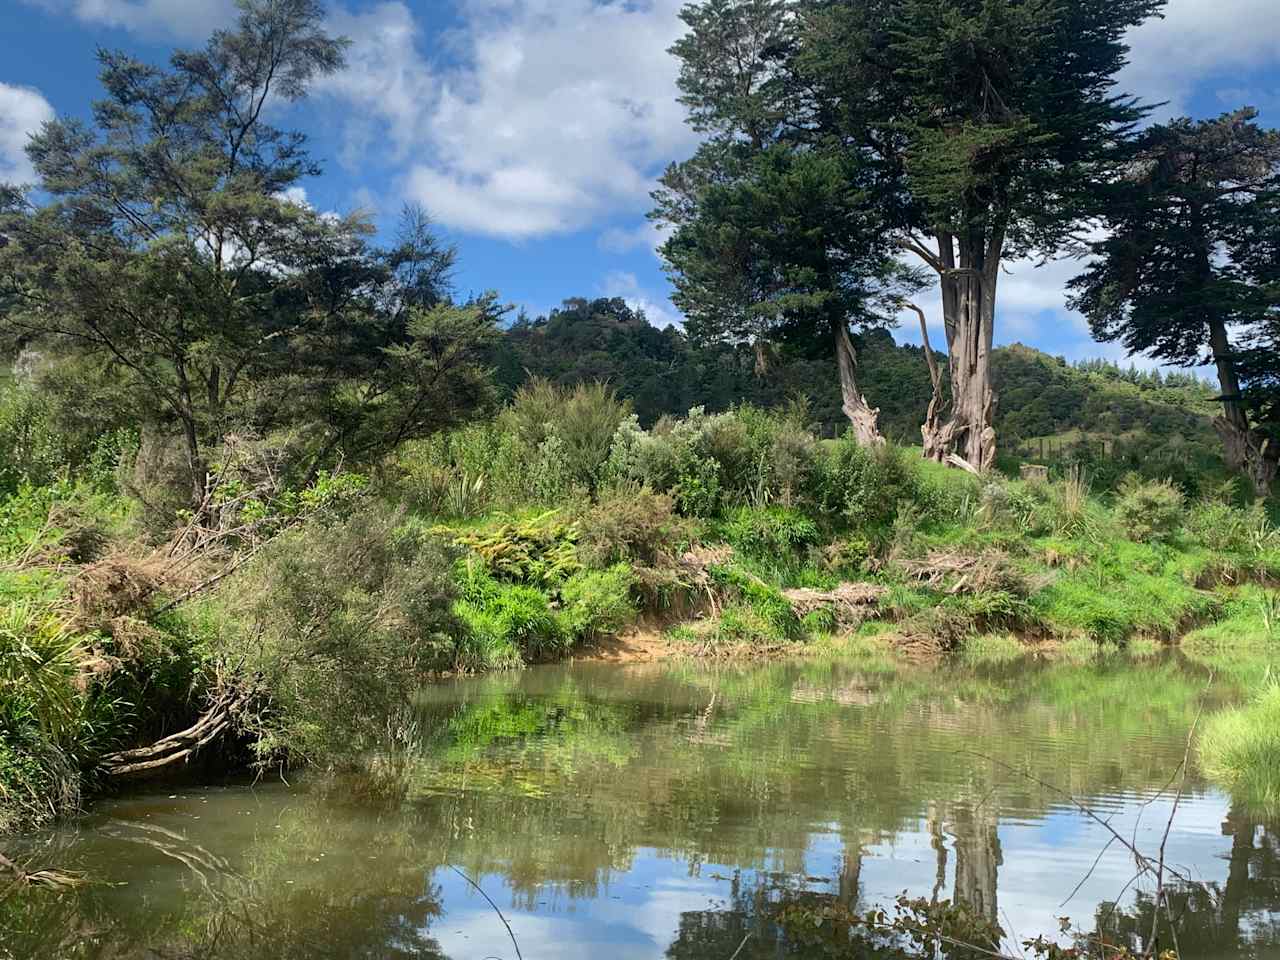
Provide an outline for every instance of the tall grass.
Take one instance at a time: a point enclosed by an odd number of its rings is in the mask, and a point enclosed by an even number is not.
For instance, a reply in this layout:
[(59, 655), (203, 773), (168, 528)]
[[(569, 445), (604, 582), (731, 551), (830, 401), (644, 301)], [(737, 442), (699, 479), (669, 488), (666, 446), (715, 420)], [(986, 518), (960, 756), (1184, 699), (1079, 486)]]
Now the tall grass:
[(1271, 679), (1254, 701), (1242, 707), (1228, 709), (1209, 717), (1199, 738), (1198, 751), (1203, 770), (1211, 778), (1229, 789), (1238, 797), (1251, 805), (1275, 811), (1280, 809), (1280, 682)]

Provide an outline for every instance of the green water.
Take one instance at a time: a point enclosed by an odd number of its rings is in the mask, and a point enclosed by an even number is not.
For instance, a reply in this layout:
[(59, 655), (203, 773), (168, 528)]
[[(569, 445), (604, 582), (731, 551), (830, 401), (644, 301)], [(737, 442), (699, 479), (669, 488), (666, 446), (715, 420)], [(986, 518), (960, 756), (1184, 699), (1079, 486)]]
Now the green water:
[[(722, 958), (809, 957), (773, 923), (774, 904), (805, 891), (834, 895), (862, 909), (902, 893), (965, 902), (1019, 939), (1054, 930), (1061, 915), (1092, 931), (1097, 923), (1140, 946), (1150, 926), (1150, 892), (1132, 884), (1132, 859), (1058, 790), (1069, 793), (1154, 854), (1170, 814), (1187, 736), (1200, 710), (1238, 695), (1221, 677), (1208, 689), (1209, 671), (1171, 661), (1133, 665), (901, 668), (874, 661), (759, 665), (750, 667), (569, 665), (431, 687), (420, 695), (416, 746), (395, 756), (379, 785), (351, 778), (160, 790), (101, 803), (85, 819), (23, 842), (15, 852), (28, 860), (82, 871), (96, 882), (69, 894), (12, 897), (0, 905), (0, 956), (147, 958), (515, 958), (515, 949), (495, 911), (453, 867), (475, 879), (506, 916), (527, 958)], [(1167, 843), (1167, 860), (1204, 884), (1178, 892), (1179, 946), (1186, 957), (1280, 956), (1280, 834), (1204, 783), (1192, 764)]]

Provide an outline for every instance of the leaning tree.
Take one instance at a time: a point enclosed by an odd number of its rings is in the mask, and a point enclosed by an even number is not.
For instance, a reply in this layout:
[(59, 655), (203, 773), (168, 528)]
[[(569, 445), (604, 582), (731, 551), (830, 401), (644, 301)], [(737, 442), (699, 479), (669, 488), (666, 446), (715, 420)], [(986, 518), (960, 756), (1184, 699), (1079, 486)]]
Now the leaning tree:
[(1136, 155), (1110, 191), (1104, 221), (1106, 236), (1090, 245), (1093, 262), (1072, 282), (1073, 304), (1088, 317), (1095, 338), (1122, 342), (1129, 351), (1188, 366), (1210, 363), (1216, 367), (1223, 413), (1214, 421), (1230, 467), (1247, 475), (1259, 496), (1268, 494), (1280, 460), (1280, 419), (1276, 401), (1280, 369), (1275, 350), (1280, 324), (1280, 132), (1259, 127), (1254, 109), (1246, 108), (1209, 120), (1178, 119), (1143, 131)]
[[(1099, 188), (1110, 176), (1145, 109), (1114, 92), (1115, 76), (1126, 61), (1125, 31), (1158, 13), (1164, 0), (707, 0), (684, 11), (691, 33), (673, 49), (682, 62), (681, 87), (695, 127), (717, 140), (759, 149), (776, 143), (842, 151), (887, 239), (938, 276), (951, 373), (949, 411), (939, 408), (924, 427), (925, 455), (984, 471), (996, 457), (990, 365), (1000, 268), (1010, 258), (1053, 255), (1071, 241), (1080, 223), (1097, 209)], [(708, 154), (704, 181), (724, 175)]]

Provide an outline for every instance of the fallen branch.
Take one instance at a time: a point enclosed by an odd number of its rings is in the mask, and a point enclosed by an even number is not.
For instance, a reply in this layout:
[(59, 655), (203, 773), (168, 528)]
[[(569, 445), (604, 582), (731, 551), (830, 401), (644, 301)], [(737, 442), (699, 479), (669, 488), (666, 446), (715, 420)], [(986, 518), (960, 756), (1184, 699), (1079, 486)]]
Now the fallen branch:
[(213, 742), (231, 726), (232, 719), (243, 703), (243, 694), (234, 690), (218, 697), (192, 726), (163, 738), (150, 745), (107, 755), (101, 762), (101, 768), (108, 776), (125, 777), (144, 775), (187, 761), (201, 749)]

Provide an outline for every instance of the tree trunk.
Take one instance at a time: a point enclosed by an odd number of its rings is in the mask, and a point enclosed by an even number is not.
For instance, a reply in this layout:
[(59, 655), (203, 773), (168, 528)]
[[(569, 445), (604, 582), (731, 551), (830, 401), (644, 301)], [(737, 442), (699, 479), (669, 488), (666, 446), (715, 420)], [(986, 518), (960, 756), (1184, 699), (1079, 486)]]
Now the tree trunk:
[(844, 321), (837, 321), (834, 325), (835, 350), (840, 379), (843, 412), (850, 421), (855, 438), (860, 445), (869, 446), (882, 445), (885, 441), (878, 428), (878, 408), (871, 408), (857, 387), (855, 375), (857, 366), (856, 353), (849, 335), (847, 325)]
[(1225, 323), (1216, 317), (1210, 320), (1210, 343), (1218, 375), (1223, 413), (1214, 420), (1214, 426), (1224, 445), (1224, 458), (1230, 470), (1244, 474), (1249, 480), (1255, 494), (1260, 497), (1268, 496), (1277, 475), (1280, 446), (1258, 431), (1251, 427), (1244, 405), (1231, 347)]
[(997, 229), (984, 245), (960, 242), (958, 255), (954, 236), (939, 234), (939, 268), (951, 379), (950, 418), (944, 423), (925, 424), (923, 431), (926, 457), (955, 465), (980, 474), (994, 466), (996, 445), (993, 421), (995, 397), (990, 378), (990, 358), (993, 342), (995, 295), (1004, 234)]
[(922, 343), (931, 380), (932, 392), (924, 423), (921, 427), (925, 458), (940, 461), (945, 459), (946, 453), (936, 448), (940, 430), (939, 416), (945, 400), (941, 372), (932, 348), (928, 332), (926, 317), (922, 309), (912, 303), (903, 301), (903, 306), (916, 313), (919, 319), (922, 336)]
[(1280, 471), (1280, 445), (1257, 429), (1241, 428), (1225, 415), (1214, 418), (1213, 425), (1224, 445), (1226, 463), (1235, 470), (1243, 473), (1248, 479), (1256, 496), (1263, 498), (1268, 496)]

